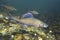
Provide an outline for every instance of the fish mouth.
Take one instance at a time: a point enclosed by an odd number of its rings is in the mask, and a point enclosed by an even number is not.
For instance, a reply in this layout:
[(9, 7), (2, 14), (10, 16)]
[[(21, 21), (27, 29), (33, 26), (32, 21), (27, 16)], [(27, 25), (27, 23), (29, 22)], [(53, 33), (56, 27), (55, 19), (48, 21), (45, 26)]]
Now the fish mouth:
[(48, 26), (49, 25), (44, 25), (44, 28), (47, 28)]

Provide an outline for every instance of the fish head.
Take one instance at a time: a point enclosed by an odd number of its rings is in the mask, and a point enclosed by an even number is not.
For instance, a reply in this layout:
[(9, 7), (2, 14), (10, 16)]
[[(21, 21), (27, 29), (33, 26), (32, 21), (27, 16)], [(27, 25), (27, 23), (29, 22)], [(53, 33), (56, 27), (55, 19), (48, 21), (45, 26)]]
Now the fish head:
[(47, 28), (48, 26), (49, 25), (45, 23), (41, 23), (39, 26), (43, 28)]

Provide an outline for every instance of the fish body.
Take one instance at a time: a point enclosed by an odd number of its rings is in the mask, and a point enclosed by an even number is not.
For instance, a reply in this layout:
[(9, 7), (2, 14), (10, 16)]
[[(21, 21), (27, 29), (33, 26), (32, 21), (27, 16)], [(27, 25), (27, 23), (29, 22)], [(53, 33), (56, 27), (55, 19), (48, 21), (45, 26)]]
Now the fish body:
[(34, 10), (33, 11), (29, 11), (33, 14), (38, 14), (40, 13)]
[(15, 8), (11, 6), (6, 5), (2, 5), (0, 6), (8, 10), (15, 11), (16, 11), (16, 8)]
[(24, 18), (26, 19), (21, 19), (20, 22), (26, 24), (31, 25), (37, 27), (48, 27), (48, 25), (40, 20), (33, 18), (35, 19), (28, 18)]
[(16, 18), (12, 18), (15, 20), (21, 23), (33, 26), (38, 27), (44, 27), (44, 28), (48, 27), (48, 25), (40, 20), (34, 18), (32, 19), (33, 18), (28, 18), (20, 19), (20, 20)]
[(40, 20), (33, 18), (25, 18), (19, 19), (14, 17), (10, 15), (12, 19), (20, 23), (29, 25), (37, 27), (44, 27), (44, 28), (48, 27), (48, 25)]

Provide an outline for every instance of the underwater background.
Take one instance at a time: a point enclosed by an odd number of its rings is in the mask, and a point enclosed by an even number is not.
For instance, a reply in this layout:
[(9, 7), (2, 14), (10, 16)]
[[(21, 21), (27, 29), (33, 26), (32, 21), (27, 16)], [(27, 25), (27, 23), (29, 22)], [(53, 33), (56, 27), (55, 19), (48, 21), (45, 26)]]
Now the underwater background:
[(27, 11), (28, 10), (35, 10), (40, 11), (38, 12), (45, 14), (43, 13), (52, 14), (59, 14), (60, 12), (59, 8), (60, 10), (60, 0), (0, 0), (0, 5), (1, 3), (11, 5), (15, 7), (19, 13), (22, 13), (23, 11), (23, 13)]
[[(37, 18), (45, 22), (49, 25), (49, 29), (53, 30), (55, 34), (55, 35), (60, 35), (60, 0), (0, 0), (0, 4), (9, 5), (10, 5), (16, 8), (18, 10), (16, 12), (12, 13), (12, 15), (16, 15), (20, 16), (30, 10), (35, 10), (39, 12), (39, 15), (34, 15), (36, 19)], [(56, 36), (56, 38), (57, 38), (57, 37)], [(58, 39), (59, 39), (59, 38), (58, 37)], [(60, 36), (59, 36), (59, 37), (60, 37)]]
[[(19, 13), (23, 13), (29, 10), (35, 10), (40, 11), (38, 12), (45, 14), (43, 13), (52, 14), (50, 15), (54, 14), (52, 15), (57, 14), (57, 16), (60, 12), (59, 8), (60, 10), (60, 6), (59, 3), (60, 5), (60, 0), (0, 0), (0, 5), (1, 3), (11, 5), (15, 7)], [(18, 14), (18, 13), (17, 12), (17, 14)]]

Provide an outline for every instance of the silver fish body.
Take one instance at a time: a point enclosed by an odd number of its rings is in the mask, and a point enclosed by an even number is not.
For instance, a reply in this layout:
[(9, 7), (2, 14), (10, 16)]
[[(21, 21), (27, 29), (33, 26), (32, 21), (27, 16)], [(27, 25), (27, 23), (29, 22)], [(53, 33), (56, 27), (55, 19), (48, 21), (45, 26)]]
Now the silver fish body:
[(29, 11), (33, 14), (38, 14), (40, 13), (34, 10), (33, 11)]
[(21, 19), (20, 22), (26, 24), (31, 25), (37, 27), (46, 27), (44, 28), (48, 27), (48, 25), (40, 20), (36, 19), (26, 18), (25, 19)]
[(48, 25), (40, 20), (33, 18), (35, 19), (30, 18), (26, 18), (22, 19), (18, 20), (20, 19), (12, 18), (15, 20), (21, 23), (34, 26), (37, 27), (44, 27), (44, 28), (48, 27)]

